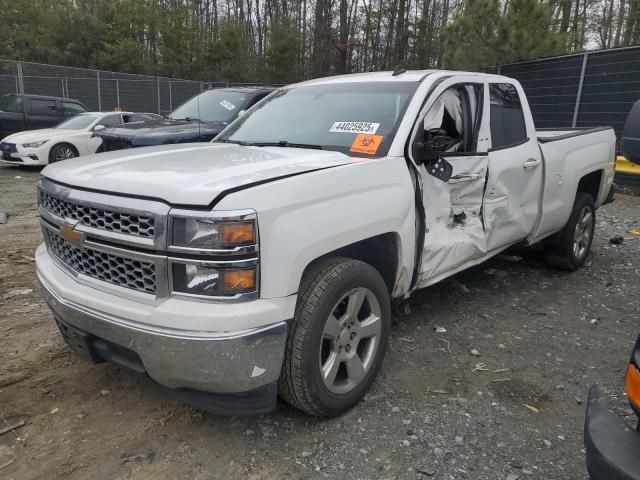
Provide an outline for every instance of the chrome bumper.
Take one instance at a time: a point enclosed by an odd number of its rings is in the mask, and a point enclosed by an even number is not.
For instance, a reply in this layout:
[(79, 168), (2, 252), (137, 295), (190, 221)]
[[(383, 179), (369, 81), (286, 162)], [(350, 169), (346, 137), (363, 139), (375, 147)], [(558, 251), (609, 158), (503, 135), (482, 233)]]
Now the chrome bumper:
[(264, 327), (228, 332), (197, 332), (133, 324), (128, 321), (72, 303), (58, 296), (42, 277), (38, 275), (44, 298), (56, 317), (66, 323), (98, 338), (133, 351), (139, 356), (147, 374), (160, 385), (173, 389), (184, 388), (213, 393), (239, 393), (251, 391), (276, 382), (280, 374), (288, 327), (284, 321)]

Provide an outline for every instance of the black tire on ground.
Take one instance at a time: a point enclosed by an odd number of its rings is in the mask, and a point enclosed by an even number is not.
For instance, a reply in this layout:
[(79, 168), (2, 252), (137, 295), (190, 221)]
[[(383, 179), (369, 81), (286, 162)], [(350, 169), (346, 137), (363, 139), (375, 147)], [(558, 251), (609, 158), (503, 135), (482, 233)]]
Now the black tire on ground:
[[(373, 382), (380, 368), (384, 356), (391, 324), (390, 297), (384, 280), (376, 269), (361, 261), (344, 258), (335, 258), (318, 265), (305, 274), (301, 284), (294, 318), (291, 320), (283, 365), (279, 383), (279, 394), (286, 402), (312, 415), (330, 417), (344, 413), (359, 401)], [(348, 346), (349, 329), (354, 322), (345, 320), (335, 341), (327, 338), (330, 315), (334, 319), (357, 318), (355, 329), (361, 328), (367, 324), (371, 325), (370, 318), (379, 318), (379, 332), (376, 350), (367, 350), (377, 342), (366, 344), (372, 339), (366, 339), (364, 331), (355, 335), (359, 342), (353, 341), (353, 347)], [(328, 348), (334, 354), (340, 349), (343, 355), (358, 355), (358, 362), (363, 357), (368, 360), (361, 362), (368, 366), (353, 378), (360, 378), (356, 381), (349, 380), (351, 364), (348, 360), (340, 360), (336, 369), (335, 382), (325, 381), (322, 374), (323, 355), (333, 355), (325, 353)], [(358, 297), (357, 292), (364, 292), (364, 301), (353, 300), (354, 305), (360, 304), (354, 315), (347, 314), (351, 299)], [(326, 382), (332, 383), (332, 390), (343, 388), (344, 392), (331, 391)], [(374, 316), (372, 304), (378, 313)], [(340, 308), (344, 308), (344, 314), (340, 315)], [(360, 353), (362, 345), (364, 353)], [(346, 330), (347, 335), (341, 335)]]
[(67, 143), (60, 143), (52, 147), (49, 154), (49, 163), (53, 163), (67, 159), (74, 158), (78, 156), (78, 152), (75, 147)]
[(595, 225), (595, 210), (594, 201), (591, 195), (578, 191), (569, 220), (561, 232), (545, 244), (545, 255), (547, 263), (556, 268), (571, 271), (575, 271), (585, 263), (593, 240)]

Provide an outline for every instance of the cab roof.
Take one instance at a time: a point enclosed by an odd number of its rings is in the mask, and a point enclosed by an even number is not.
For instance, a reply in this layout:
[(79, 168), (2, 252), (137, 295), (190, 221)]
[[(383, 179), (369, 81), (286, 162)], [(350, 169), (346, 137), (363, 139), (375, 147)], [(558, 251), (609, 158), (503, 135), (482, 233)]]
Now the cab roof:
[(432, 74), (467, 75), (479, 76), (485, 78), (495, 80), (507, 80), (508, 77), (480, 72), (453, 71), (449, 70), (429, 69), (425, 70), (408, 70), (394, 75), (394, 71), (373, 72), (339, 75), (315, 79), (299, 83), (296, 85), (332, 84), (336, 83), (365, 82), (420, 82), (428, 76)]

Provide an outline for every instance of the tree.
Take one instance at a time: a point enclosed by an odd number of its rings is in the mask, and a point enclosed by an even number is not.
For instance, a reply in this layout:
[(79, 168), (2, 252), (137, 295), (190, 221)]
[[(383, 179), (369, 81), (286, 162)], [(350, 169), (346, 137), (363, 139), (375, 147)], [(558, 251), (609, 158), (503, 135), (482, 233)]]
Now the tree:
[(535, 0), (511, 0), (504, 16), (500, 15), (500, 4), (498, 0), (471, 0), (467, 4), (463, 14), (453, 22), (446, 30), (447, 53), (445, 57), (445, 67), (450, 68), (476, 68), (493, 65), (498, 65), (531, 58), (537, 58), (561, 53), (564, 49), (565, 35), (552, 30), (552, 11), (550, 7)]

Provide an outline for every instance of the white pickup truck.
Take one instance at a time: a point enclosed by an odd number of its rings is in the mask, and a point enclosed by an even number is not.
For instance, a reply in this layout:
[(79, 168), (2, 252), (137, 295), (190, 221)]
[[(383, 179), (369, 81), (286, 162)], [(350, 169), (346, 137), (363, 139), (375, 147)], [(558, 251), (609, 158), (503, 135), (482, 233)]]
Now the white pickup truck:
[(391, 305), (432, 284), (487, 259), (512, 245), (542, 243), (552, 265), (573, 271), (584, 263), (592, 242), (596, 209), (606, 201), (613, 189), (615, 135), (611, 128), (536, 132), (525, 94), (518, 82), (502, 76), (435, 70), (369, 73), (319, 79), (282, 88), (253, 107), (208, 144), (184, 144), (105, 153), (52, 165), (43, 170), (38, 196), (45, 243), (37, 249), (37, 270), (43, 293), (69, 346), (94, 362), (109, 361), (148, 375), (177, 397), (209, 411), (238, 414), (271, 412), (278, 397), (315, 416), (336, 416), (356, 404), (373, 381), (381, 365), (391, 326)]

